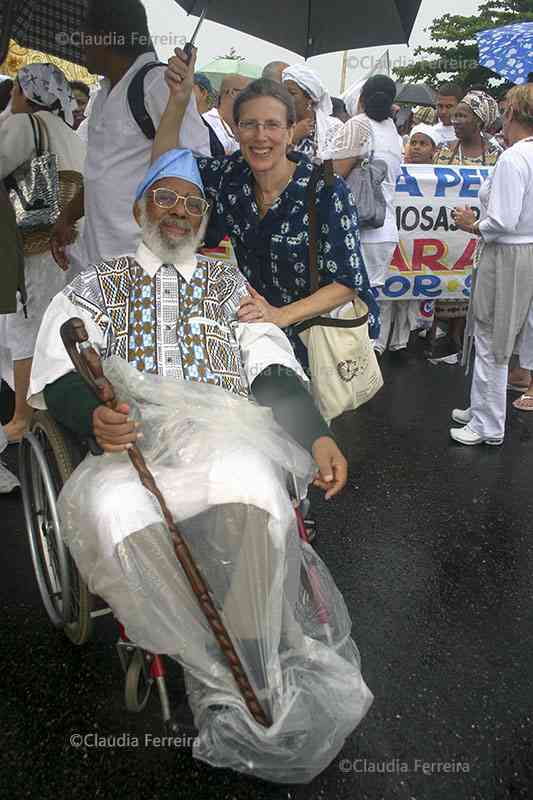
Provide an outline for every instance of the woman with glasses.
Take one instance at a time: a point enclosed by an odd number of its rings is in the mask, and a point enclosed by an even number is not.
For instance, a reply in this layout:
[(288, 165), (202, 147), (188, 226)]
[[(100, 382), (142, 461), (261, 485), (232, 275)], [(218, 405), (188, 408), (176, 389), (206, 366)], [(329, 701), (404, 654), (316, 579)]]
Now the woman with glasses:
[[(223, 159), (200, 159), (198, 163), (207, 194), (214, 203), (217, 242), (227, 233), (232, 241), (240, 268), (252, 287), (251, 296), (243, 301), (238, 315), (241, 322), (261, 323), (270, 322), (284, 329), (301, 363), (307, 366), (307, 351), (293, 328), (297, 323), (331, 311), (351, 301), (357, 291), (369, 308), (370, 336), (376, 336), (378, 331), (378, 314), (360, 251), (357, 215), (353, 199), (344, 182), (336, 177), (332, 188), (320, 179), (310, 199), (316, 203), (319, 225), (318, 256), (319, 290), (312, 294), (309, 265), (309, 186), (313, 173), (313, 164), (304, 154), (288, 153), (293, 141), (295, 114), (292, 98), (283, 87), (274, 82), (263, 79), (253, 82), (235, 101), (234, 115), (240, 143), (240, 152)], [(195, 58), (188, 66), (183, 52), (178, 50), (170, 61), (167, 78), (171, 96), (154, 143), (154, 158), (179, 145), (179, 131), (192, 86)]]

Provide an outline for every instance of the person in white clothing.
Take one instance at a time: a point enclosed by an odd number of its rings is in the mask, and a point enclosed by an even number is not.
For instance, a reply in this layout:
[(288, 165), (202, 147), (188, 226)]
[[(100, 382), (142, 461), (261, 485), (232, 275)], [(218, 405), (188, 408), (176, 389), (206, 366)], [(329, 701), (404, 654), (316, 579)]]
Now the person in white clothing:
[[(380, 288), (384, 285), (394, 251), (399, 239), (395, 216), (395, 186), (401, 167), (403, 144), (391, 116), (396, 90), (395, 84), (387, 75), (377, 75), (370, 78), (363, 86), (359, 101), (359, 113), (346, 122), (334, 144), (333, 155), (335, 162), (335, 171), (346, 179), (350, 187), (352, 171), (361, 159), (371, 154), (387, 164), (387, 174), (382, 186), (387, 208), (384, 223), (380, 228), (361, 228), (361, 243), (363, 256), (371, 286)], [(376, 352), (383, 352), (391, 327), (391, 302), (382, 300), (379, 304), (382, 327), (382, 335), (375, 345)]]
[(218, 105), (203, 115), (204, 120), (214, 132), (223, 147), (226, 156), (231, 155), (239, 150), (240, 146), (234, 125), (233, 111), (235, 100), (240, 93), (251, 83), (251, 79), (245, 76), (235, 74), (226, 76), (221, 85)]
[(459, 85), (452, 83), (445, 83), (439, 87), (436, 106), (437, 110), (438, 121), (434, 126), (435, 132), (439, 139), (439, 143), (446, 143), (455, 141), (457, 137), (452, 120), (455, 109), (465, 95), (465, 91)]
[[(380, 303), (381, 328), (380, 335), (375, 344), (375, 348), (378, 353), (383, 353), (387, 347), (390, 352), (398, 353), (407, 349), (411, 332), (417, 329), (421, 323), (421, 302), (417, 300), (393, 300)], [(405, 150), (405, 163), (412, 164), (431, 164), (434, 154), (439, 143), (439, 139), (431, 125), (420, 123), (411, 130), (408, 144)]]
[(285, 69), (282, 74), (282, 84), (293, 98), (296, 114), (296, 123), (294, 131), (293, 149), (305, 155), (315, 163), (320, 164), (323, 160), (330, 159), (334, 141), (345, 126), (340, 120), (332, 116), (333, 106), (331, 98), (326, 88), (317, 73), (306, 65), (297, 64)]
[[(74, 103), (69, 85), (63, 73), (52, 64), (36, 63), (19, 69), (12, 94), (12, 114), (0, 128), (0, 180), (4, 180), (35, 156), (39, 133), (43, 138), (43, 146), (57, 157), (58, 170), (82, 173), (86, 149), (72, 128)], [(5, 432), (10, 442), (18, 442), (27, 430), (33, 410), (25, 403), (37, 333), (44, 313), (50, 301), (64, 286), (67, 281), (65, 273), (56, 264), (51, 254), (49, 241), (43, 241), (42, 247), (30, 246), (30, 241), (25, 239), (26, 308), (19, 302), (17, 311), (6, 318), (7, 345), (13, 363), (14, 383), (16, 400), (14, 417), (6, 426)]]
[(1, 455), (7, 447), (8, 441), (3, 428), (0, 423), (0, 494), (9, 494), (21, 485), (16, 477), (2, 462)]
[[(88, 141), (84, 190), (65, 210), (55, 228), (54, 251), (60, 263), (65, 267), (68, 261), (63, 248), (71, 238), (75, 223), (84, 216), (85, 222), (78, 255), (82, 268), (99, 259), (135, 253), (139, 243), (139, 231), (131, 216), (136, 184), (150, 163), (152, 140), (168, 100), (168, 90), (164, 81), (164, 65), (159, 65), (151, 44), (145, 8), (139, 0), (89, 0), (84, 35), (86, 66), (92, 73), (104, 76), (100, 90), (92, 102), (87, 128)], [(183, 141), (197, 155), (210, 155), (208, 131), (197, 111), (195, 99), (191, 99), (184, 122)], [(137, 87), (140, 92), (135, 94), (144, 123), (142, 129), (132, 111), (131, 94)], [(140, 86), (133, 82), (140, 73), (142, 80)]]
[(457, 442), (467, 445), (487, 444), (500, 445), (504, 440), (509, 361), (518, 344), (521, 365), (528, 370), (533, 367), (533, 85), (527, 84), (510, 89), (504, 120), (504, 135), (510, 146), (499, 158), (491, 178), (483, 184), (479, 196), (482, 209), (481, 221), (476, 222), (473, 210), (466, 208), (453, 210), (455, 222), (462, 229), (480, 236), (468, 329), (472, 328), (475, 341), (475, 362), (469, 409), (452, 411), (452, 419), (464, 427), (450, 430), (451, 437)]

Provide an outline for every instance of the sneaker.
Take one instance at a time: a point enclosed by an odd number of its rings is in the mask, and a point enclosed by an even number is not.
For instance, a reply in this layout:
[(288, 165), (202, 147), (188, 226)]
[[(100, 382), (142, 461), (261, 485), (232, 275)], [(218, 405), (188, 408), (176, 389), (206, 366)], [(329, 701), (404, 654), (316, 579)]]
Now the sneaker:
[(451, 416), (452, 420), (462, 425), (467, 425), (472, 419), (472, 413), (470, 408), (462, 410), (460, 409), (453, 409)]
[(457, 365), (459, 362), (459, 354), (452, 354), (452, 355), (436, 358), (428, 357), (428, 362), (433, 365), (442, 364), (453, 365)]
[(468, 424), (462, 428), (450, 429), (450, 435), (453, 440), (461, 444), (470, 446), (482, 444), (497, 446), (501, 445), (503, 442), (503, 438), (485, 437), (481, 436), (471, 429)]
[(0, 460), (0, 494), (8, 494), (20, 487), (20, 483), (14, 474), (9, 471)]

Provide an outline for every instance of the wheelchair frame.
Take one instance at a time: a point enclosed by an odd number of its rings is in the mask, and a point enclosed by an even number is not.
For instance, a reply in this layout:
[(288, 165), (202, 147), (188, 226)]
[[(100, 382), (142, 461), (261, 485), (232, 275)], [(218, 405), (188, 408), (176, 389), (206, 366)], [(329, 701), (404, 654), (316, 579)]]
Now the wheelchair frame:
[[(57, 498), (63, 486), (87, 452), (70, 432), (57, 423), (48, 412), (38, 411), (33, 416), (30, 432), (24, 436), (19, 449), (19, 469), (25, 520), (34, 572), (45, 610), (54, 627), (61, 630), (74, 645), (81, 646), (91, 638), (95, 619), (113, 612), (91, 593), (80, 575), (67, 547), (62, 539), (57, 508)], [(166, 732), (174, 733), (179, 726), (172, 718), (166, 682), (166, 669), (163, 656), (150, 653), (137, 646), (129, 640), (122, 624), (117, 620), (119, 634), (116, 646), (125, 677), (124, 696), (127, 711), (137, 713), (146, 708), (154, 683), (158, 689), (162, 719)]]

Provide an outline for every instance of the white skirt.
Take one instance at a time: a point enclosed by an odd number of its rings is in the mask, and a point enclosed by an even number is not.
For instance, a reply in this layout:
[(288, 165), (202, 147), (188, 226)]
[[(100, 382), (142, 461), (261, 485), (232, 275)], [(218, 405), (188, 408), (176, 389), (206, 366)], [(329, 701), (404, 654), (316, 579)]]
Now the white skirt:
[(376, 287), (383, 286), (388, 274), (390, 265), (396, 246), (396, 242), (378, 242), (374, 243), (361, 241), (361, 247), (362, 253), (371, 287)]
[(50, 252), (39, 255), (25, 257), (25, 276), (27, 299), (27, 318), (25, 317), (23, 307), (19, 299), (17, 305), (17, 311), (6, 316), (5, 330), (6, 342), (1, 344), (9, 349), (11, 361), (17, 361), (33, 357), (37, 337), (42, 319), (47, 308), (53, 297), (63, 289), (70, 278), (70, 273), (59, 269)]

